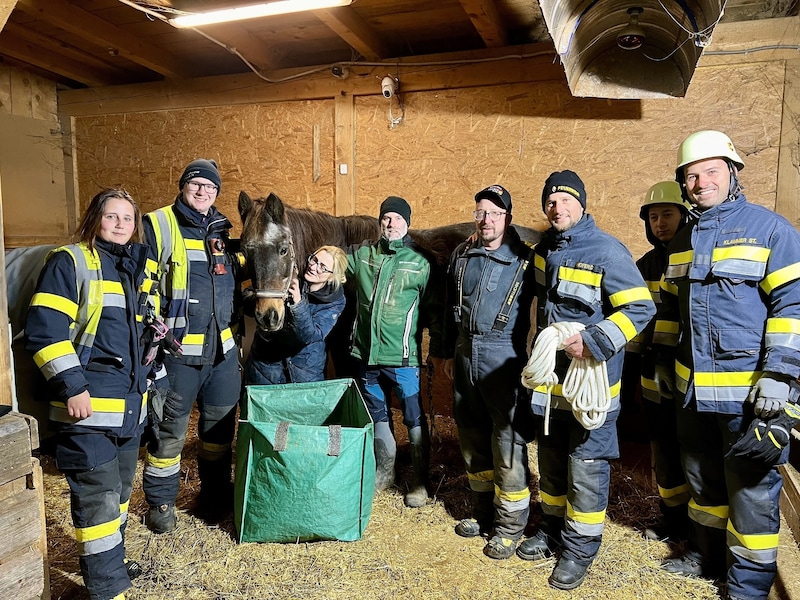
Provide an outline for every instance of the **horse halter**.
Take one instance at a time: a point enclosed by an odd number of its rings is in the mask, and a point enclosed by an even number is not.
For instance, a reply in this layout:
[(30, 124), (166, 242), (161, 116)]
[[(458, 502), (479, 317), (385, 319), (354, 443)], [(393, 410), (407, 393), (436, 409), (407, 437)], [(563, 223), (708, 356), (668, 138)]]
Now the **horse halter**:
[(293, 241), (290, 237), (289, 246), (289, 253), (292, 266), (292, 271), (290, 275), (285, 278), (285, 286), (283, 291), (268, 290), (253, 288), (253, 293), (256, 298), (265, 299), (280, 299), (284, 300), (288, 297), (289, 291), (293, 277), (299, 272), (295, 261), (295, 251)]

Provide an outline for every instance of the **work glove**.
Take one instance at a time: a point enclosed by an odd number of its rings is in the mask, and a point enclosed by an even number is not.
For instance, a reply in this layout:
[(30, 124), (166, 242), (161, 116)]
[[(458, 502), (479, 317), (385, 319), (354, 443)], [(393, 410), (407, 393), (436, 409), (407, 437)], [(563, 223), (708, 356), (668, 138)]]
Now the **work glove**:
[(755, 416), (766, 420), (782, 411), (789, 398), (791, 376), (765, 371), (749, 392), (746, 401), (752, 404)]
[(147, 421), (145, 431), (145, 437), (148, 446), (148, 450), (152, 453), (157, 453), (160, 449), (161, 444), (160, 435), (160, 423), (164, 420), (165, 408), (168, 404), (174, 406), (179, 403), (182, 398), (168, 387), (159, 387), (156, 385), (151, 385), (148, 390), (147, 411)]
[(670, 399), (673, 398), (674, 386), (674, 368), (672, 365), (656, 364), (654, 376), (654, 381), (661, 397)]
[(779, 464), (784, 448), (789, 444), (792, 429), (800, 420), (800, 407), (794, 403), (787, 403), (782, 411), (775, 416), (767, 420), (756, 417), (751, 422), (748, 428), (732, 446), (726, 454), (726, 458), (737, 457), (752, 460), (762, 464), (766, 467), (771, 467)]

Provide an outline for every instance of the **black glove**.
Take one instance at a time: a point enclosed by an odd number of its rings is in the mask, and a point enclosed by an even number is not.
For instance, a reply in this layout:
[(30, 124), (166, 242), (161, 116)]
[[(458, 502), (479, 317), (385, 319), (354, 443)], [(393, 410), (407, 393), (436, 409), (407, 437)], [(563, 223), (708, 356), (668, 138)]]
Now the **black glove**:
[(791, 431), (800, 419), (800, 407), (793, 403), (787, 403), (782, 412), (767, 420), (755, 417), (746, 430), (726, 454), (726, 458), (736, 457), (756, 461), (767, 467), (772, 467), (779, 463), (784, 449), (789, 443), (791, 436)]
[(159, 425), (164, 420), (165, 408), (168, 404), (176, 404), (183, 398), (167, 387), (157, 387), (152, 384), (148, 390), (147, 411), (147, 422), (145, 430), (145, 437), (150, 453), (158, 453), (161, 444), (160, 437), (160, 430)]

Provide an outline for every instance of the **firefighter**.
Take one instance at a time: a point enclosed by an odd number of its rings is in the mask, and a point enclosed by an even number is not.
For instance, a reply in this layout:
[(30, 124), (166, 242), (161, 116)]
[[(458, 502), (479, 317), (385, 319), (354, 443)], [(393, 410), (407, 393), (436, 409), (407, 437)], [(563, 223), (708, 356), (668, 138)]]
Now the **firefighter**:
[(664, 356), (657, 366), (657, 377), (662, 387), (671, 388), (678, 406), (677, 423), (684, 468), (691, 492), (689, 511), (698, 548), (662, 564), (667, 571), (694, 576), (701, 575), (726, 579), (729, 598), (766, 599), (777, 571), (779, 501), (782, 479), (775, 465), (739, 455), (724, 456), (754, 417), (767, 421), (783, 413), (792, 382), (800, 373), (800, 235), (787, 220), (766, 208), (748, 203), (738, 178), (744, 164), (728, 135), (718, 131), (699, 131), (688, 136), (678, 148), (676, 177), (684, 196), (699, 213), (699, 218), (680, 230), (670, 245), (653, 341), (664, 345)]
[[(630, 356), (630, 352), (640, 352), (641, 394), (651, 449), (653, 467), (660, 500), (661, 522), (645, 530), (645, 535), (648, 539), (678, 542), (687, 539), (688, 527), (687, 507), (689, 499), (689, 490), (682, 468), (678, 444), (674, 400), (671, 395), (662, 396), (655, 381), (655, 361), (651, 345), (653, 323), (627, 347), (626, 361)], [(657, 307), (660, 303), (660, 281), (666, 265), (667, 246), (681, 228), (685, 226), (690, 217), (690, 207), (682, 197), (680, 186), (674, 181), (663, 181), (653, 185), (648, 191), (640, 211), (640, 217), (645, 223), (645, 234), (653, 248), (640, 258), (636, 263), (650, 290)]]
[[(532, 389), (533, 413), (541, 417), (537, 440), (543, 519), (534, 535), (520, 544), (516, 553), (523, 559), (537, 561), (547, 559), (560, 547), (561, 555), (549, 579), (551, 587), (567, 590), (576, 588), (581, 584), (600, 547), (608, 499), (610, 476), (610, 460), (619, 457), (616, 422), (620, 409), (620, 383), (625, 345), (643, 330), (655, 314), (655, 304), (629, 252), (620, 241), (599, 229), (591, 215), (586, 213), (586, 193), (584, 183), (576, 173), (566, 170), (549, 175), (542, 192), (542, 208), (551, 225), (535, 249), (534, 264), (537, 286), (537, 329), (533, 354), (523, 374), (523, 382)], [(553, 362), (560, 385), (535, 384), (526, 374), (538, 359), (536, 342), (550, 327), (575, 331), (562, 339)], [(600, 368), (608, 376), (594, 382), (595, 393), (583, 402), (576, 403), (567, 392), (565, 374), (572, 360), (580, 363), (590, 359), (604, 363)]]
[(230, 247), (229, 231), (233, 225), (214, 205), (221, 187), (220, 173), (214, 160), (198, 159), (187, 165), (178, 182), (179, 192), (174, 203), (144, 216), (144, 235), (150, 249), (150, 269), (157, 274), (161, 300), (160, 313), (183, 348), (182, 357), (167, 355), (164, 362), (171, 392), (159, 412), (163, 418), (157, 425), (156, 440), (148, 444), (142, 487), (149, 506), (145, 524), (155, 533), (171, 532), (176, 526), (175, 503), (179, 488), (182, 449), (185, 443), (191, 410), (196, 400), (199, 412), (198, 434), (200, 445), (197, 459), (200, 484), (197, 513), (208, 522), (217, 522), (231, 511), (233, 500), (231, 477), (232, 447), (241, 382), (237, 342), (236, 261)]
[(31, 303), (26, 324), (27, 345), (54, 395), (48, 415), (56, 432), (56, 463), (69, 482), (72, 515), (84, 583), (92, 600), (122, 599), (133, 578), (142, 573), (138, 564), (125, 559), (124, 539), (130, 495), (146, 416), (147, 369), (143, 364), (143, 318), (147, 310), (151, 279), (146, 272), (147, 248), (141, 244), (141, 215), (135, 202), (123, 189), (107, 189), (94, 196), (78, 229), (79, 243), (56, 248), (48, 257)]

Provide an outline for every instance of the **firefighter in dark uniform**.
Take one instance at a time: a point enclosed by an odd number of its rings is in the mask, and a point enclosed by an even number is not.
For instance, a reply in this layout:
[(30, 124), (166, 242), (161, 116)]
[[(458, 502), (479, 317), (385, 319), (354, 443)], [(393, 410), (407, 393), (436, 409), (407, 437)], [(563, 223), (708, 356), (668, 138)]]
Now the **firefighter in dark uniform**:
[(31, 302), (26, 325), (27, 345), (55, 396), (50, 403), (50, 421), (57, 431), (55, 461), (70, 485), (72, 517), (79, 551), (79, 565), (91, 600), (120, 599), (131, 585), (131, 579), (142, 572), (137, 563), (125, 560), (124, 537), (130, 496), (146, 414), (147, 369), (143, 364), (143, 317), (147, 311), (152, 280), (146, 273), (147, 249), (141, 242), (141, 216), (137, 205), (123, 189), (108, 189), (94, 196), (78, 230), (79, 243), (56, 248), (48, 257)]
[(150, 247), (151, 270), (157, 273), (161, 299), (160, 313), (184, 349), (181, 357), (166, 356), (164, 363), (171, 393), (164, 406), (154, 412), (162, 417), (157, 429), (157, 440), (149, 443), (142, 486), (150, 509), (145, 522), (156, 534), (172, 531), (176, 526), (175, 503), (180, 482), (181, 453), (185, 443), (191, 410), (196, 400), (200, 414), (198, 428), (200, 443), (197, 462), (201, 487), (198, 502), (198, 513), (209, 522), (217, 522), (232, 509), (231, 456), (241, 384), (237, 342), (236, 263), (229, 242), (230, 221), (214, 207), (222, 183), (215, 161), (198, 159), (187, 166), (178, 182), (180, 192), (173, 204), (144, 215), (145, 239)]

